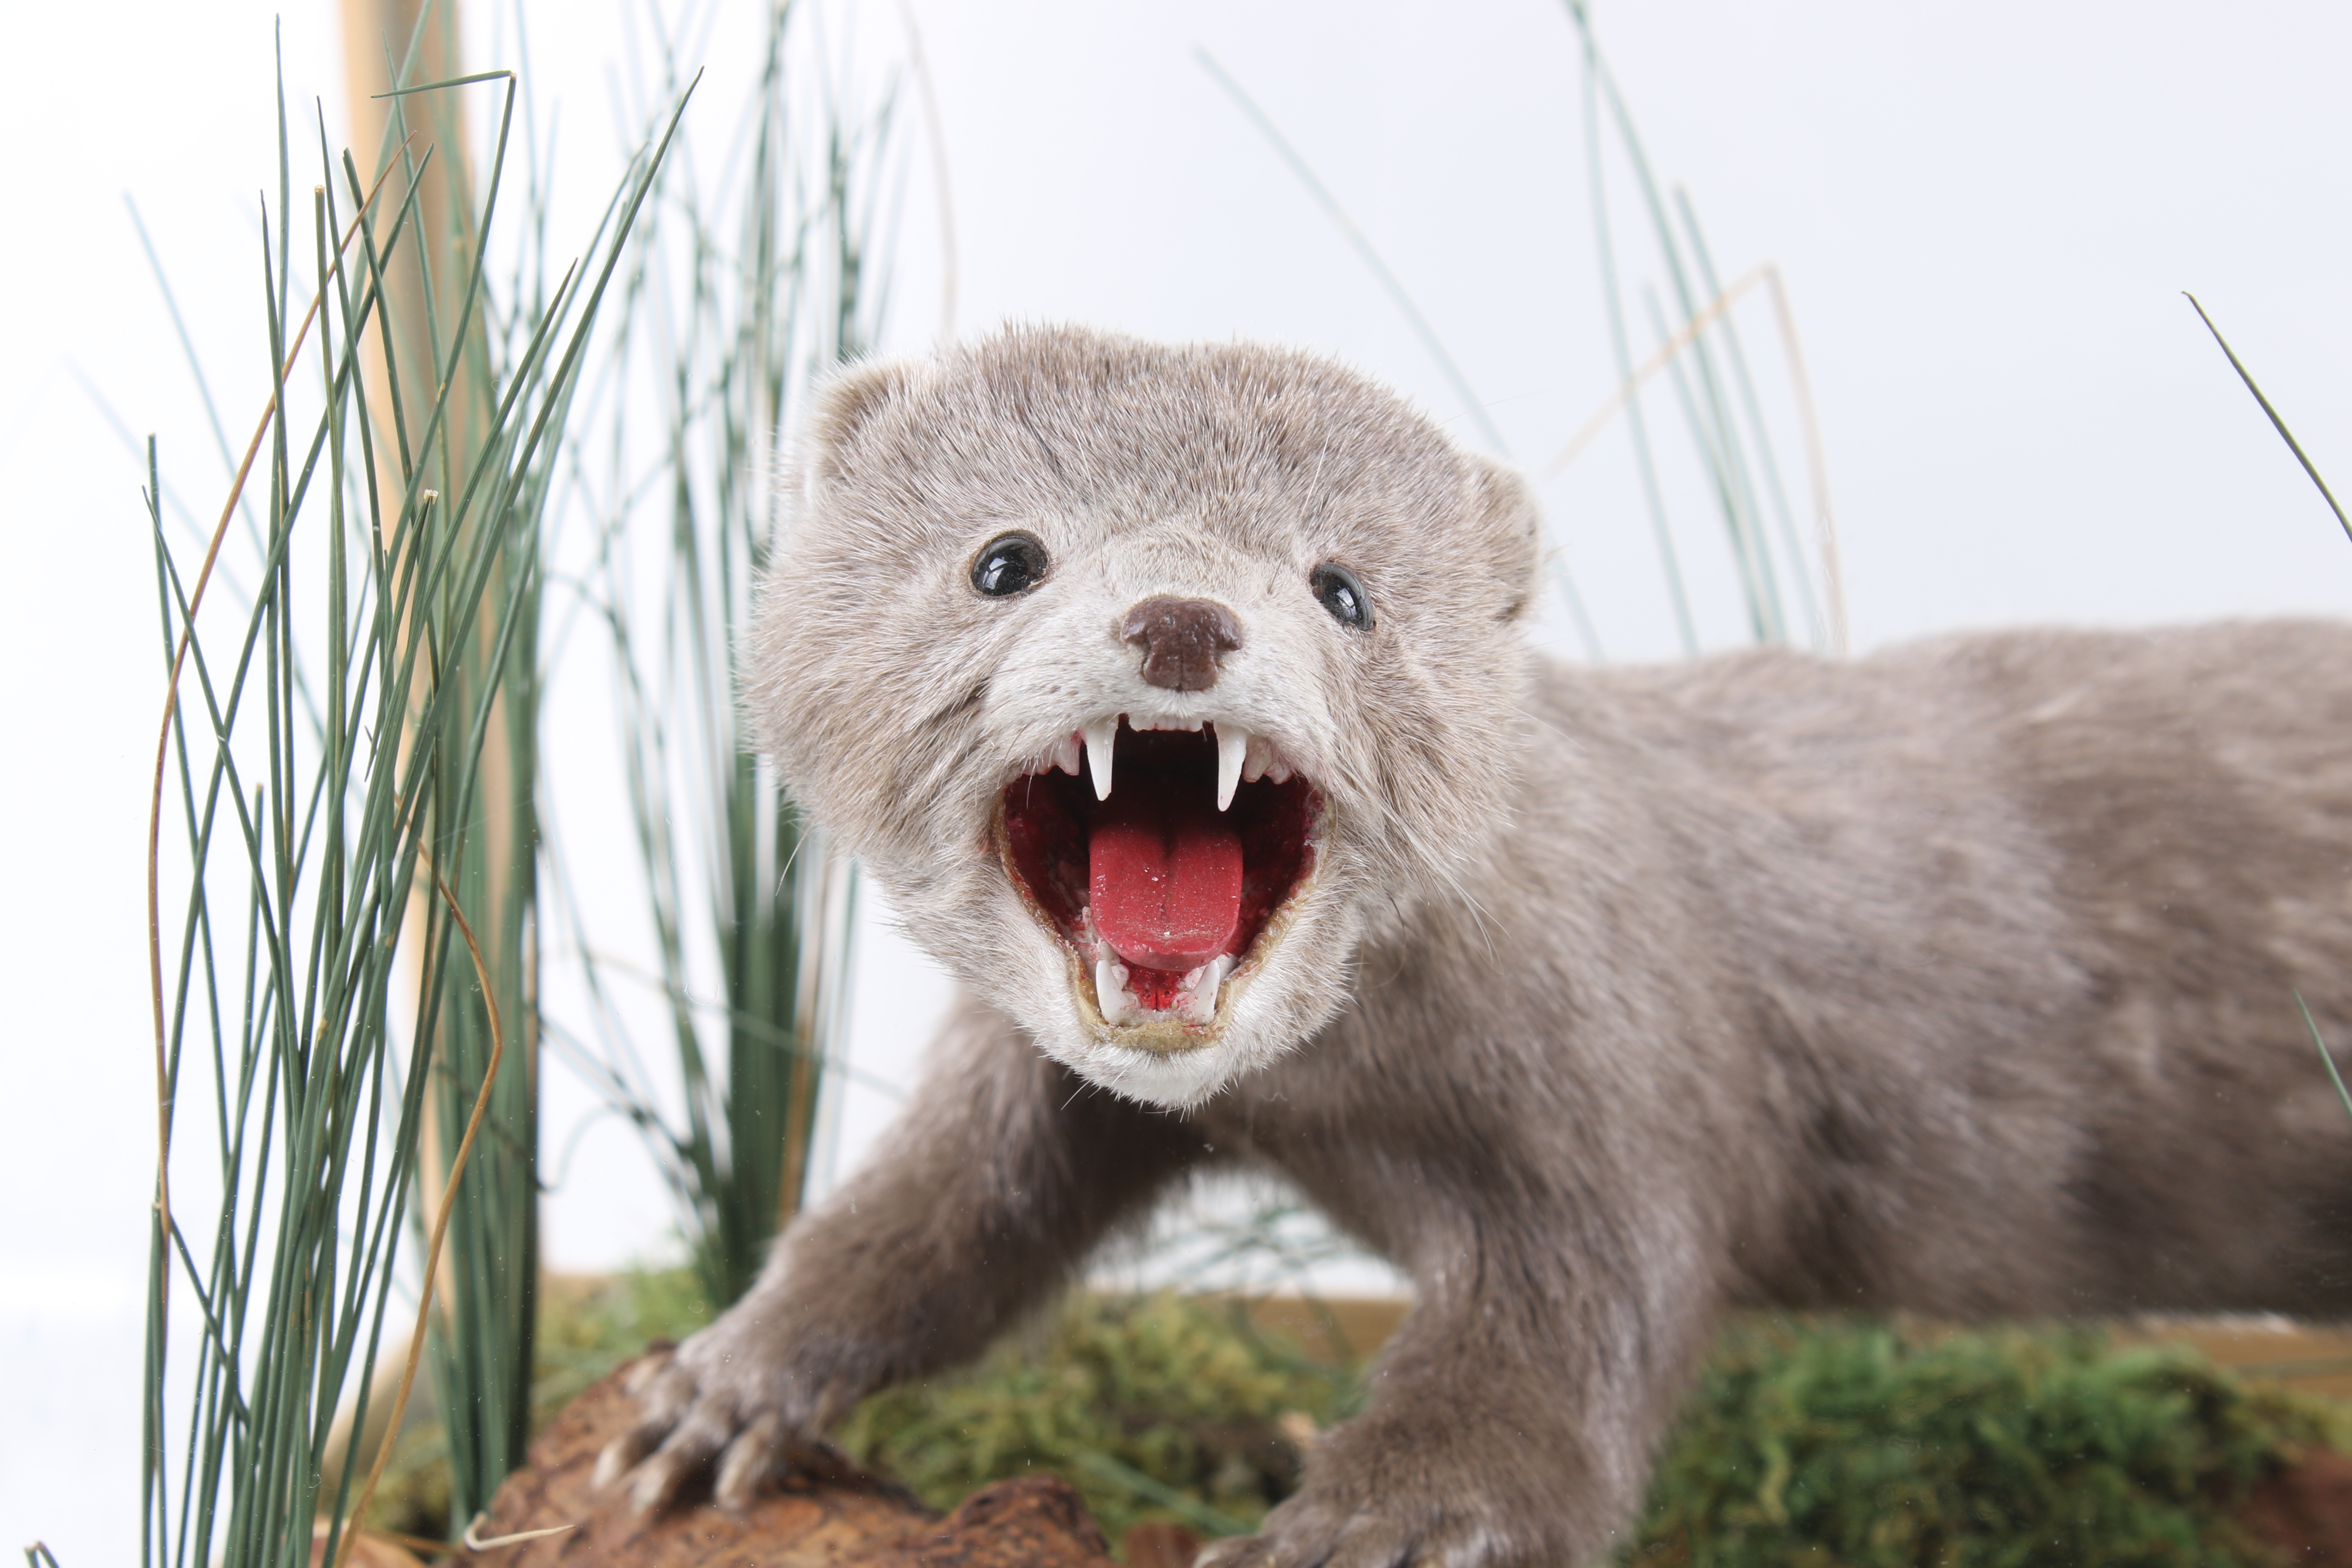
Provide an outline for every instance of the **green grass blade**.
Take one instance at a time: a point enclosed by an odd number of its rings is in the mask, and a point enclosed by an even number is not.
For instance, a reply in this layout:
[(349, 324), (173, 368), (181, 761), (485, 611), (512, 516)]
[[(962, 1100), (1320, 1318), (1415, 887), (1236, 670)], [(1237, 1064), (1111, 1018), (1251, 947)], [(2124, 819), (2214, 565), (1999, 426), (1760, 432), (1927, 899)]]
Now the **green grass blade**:
[(2294, 997), (2313, 1043), (2348, 1114), (2352, 1114), (2352, 1089), (2347, 1089), (2346, 1083), (2303, 997), (2298, 992)]
[[(1827, 647), (1830, 633), (1817, 596), (1784, 482), (1736, 323), (1727, 310), (1719, 320), (1726, 353), (1751, 437), (1751, 443), (1782, 537), (1782, 544), (1814, 647)], [(1721, 300), (1725, 293), (1696, 212), (1685, 191), (1677, 186), (1673, 195), (1704, 288), (1711, 299)]]
[[(1604, 307), (1620, 386), (1632, 387), (1634, 374), (1623, 310), (1607, 193), (1599, 114), (1598, 58), (1589, 34), (1584, 37), (1581, 79), (1588, 189)], [(1638, 395), (1629, 393), (1622, 404), (1654, 541), (1685, 656), (1696, 657), (1700, 646)]]
[[(1511, 450), (1481, 398), (1410, 294), (1342, 205), (1245, 89), (1204, 49), (1195, 48), (1195, 58), (1234, 101), (1306, 188), (1391, 300), (1462, 403), (1465, 412), (1496, 455), (1508, 461)], [(1597, 630), (1563, 558), (1555, 551), (1552, 556), (1555, 579), (1588, 658), (1597, 663), (1604, 659)]]
[(1423, 313), (1353, 218), (1246, 90), (1204, 49), (1195, 48), (1195, 58), (1233, 100), (1306, 188), (1391, 300), (1463, 404), (1465, 412), (1496, 454), (1508, 459), (1509, 447), (1479, 396)]
[(2323, 497), (2348, 538), (2352, 538), (2352, 523), (2310, 458), (2306, 455), (2281, 416), (2260, 388), (2193, 294), (2184, 293), (2235, 371)]

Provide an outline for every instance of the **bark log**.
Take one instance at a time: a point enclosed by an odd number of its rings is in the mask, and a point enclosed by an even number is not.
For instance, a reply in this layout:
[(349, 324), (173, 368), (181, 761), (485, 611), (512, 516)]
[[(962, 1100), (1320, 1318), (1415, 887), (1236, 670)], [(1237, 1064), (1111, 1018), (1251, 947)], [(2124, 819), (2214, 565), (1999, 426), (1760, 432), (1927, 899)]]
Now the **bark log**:
[(983, 1488), (942, 1519), (888, 1481), (872, 1477), (845, 1484), (788, 1481), (741, 1513), (723, 1511), (698, 1500), (645, 1521), (630, 1514), (622, 1488), (599, 1492), (592, 1483), (597, 1454), (635, 1418), (635, 1406), (622, 1388), (626, 1367), (581, 1394), (532, 1445), (529, 1465), (508, 1479), (473, 1535), (484, 1540), (565, 1525), (576, 1526), (563, 1534), (458, 1553), (451, 1562), (459, 1568), (1115, 1568), (1105, 1542), (1075, 1491), (1055, 1477), (1024, 1478)]

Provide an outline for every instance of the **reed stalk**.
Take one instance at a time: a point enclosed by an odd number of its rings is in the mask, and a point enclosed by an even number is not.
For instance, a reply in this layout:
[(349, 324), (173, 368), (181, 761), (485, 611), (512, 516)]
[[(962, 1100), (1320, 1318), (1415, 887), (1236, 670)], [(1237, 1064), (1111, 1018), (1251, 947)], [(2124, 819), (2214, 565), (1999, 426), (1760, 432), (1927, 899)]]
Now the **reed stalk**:
[[(483, 945), (487, 982), (445, 968), (429, 1047), (438, 1065), (425, 1105), (420, 1194), (426, 1212), (436, 1210), (457, 1152), (448, 1132), (483, 1096), (490, 1134), (475, 1153), (476, 1175), (453, 1209), (445, 1288), (434, 1304), (430, 1358), (450, 1449), (454, 1512), (461, 1519), (486, 1506), (499, 1480), (520, 1463), (527, 1437), (538, 1274), (536, 826), (540, 508), (544, 474), (526, 481), (508, 516), (477, 510), (463, 525), (483, 535), (491, 565), (479, 592), (513, 610), (503, 624), (478, 614), (473, 637), (445, 650), (443, 679), (453, 694), (488, 709), (479, 754), (465, 760), (443, 751), (433, 839), (451, 854), (457, 902)], [(387, 268), (388, 325), (369, 359), (375, 440), (399, 460), (378, 470), (380, 482), (408, 485), (421, 468), (446, 496), (466, 493), (472, 461), (489, 447), (497, 391), (488, 313), (474, 307), (486, 284), (483, 241), (498, 196), (513, 105), (510, 89), (500, 119), (496, 169), (478, 213), (470, 168), (465, 92), (402, 89), (460, 78), (457, 0), (344, 0), (344, 32), (357, 142), (418, 184), (417, 243)], [(422, 454), (404, 437), (426, 423), (438, 400), (451, 437)], [(491, 1078), (494, 1016), (512, 1020), (516, 1047)]]
[[(595, 434), (578, 444), (562, 502), (592, 528), (594, 556), (566, 586), (607, 642), (618, 681), (619, 745), (636, 868), (656, 952), (653, 972), (616, 960), (573, 895), (560, 893), (588, 1008), (579, 1025), (551, 1036), (645, 1137), (670, 1188), (693, 1264), (714, 1306), (736, 1300), (755, 1277), (771, 1237), (796, 1212), (812, 1173), (826, 1064), (839, 1061), (856, 896), (855, 868), (794, 812), (756, 750), (736, 696), (733, 670), (780, 499), (776, 442), (813, 383), (876, 343), (885, 320), (894, 213), (894, 90), (861, 111), (806, 13), (779, 3), (766, 10), (758, 77), (712, 175), (701, 174), (689, 142), (666, 174), (638, 244), (622, 315), (594, 392)], [(684, 1113), (667, 1112), (667, 1076), (646, 1069), (623, 994), (650, 983), (659, 995)], [(701, 7), (656, 15), (647, 102), (675, 90), (680, 44), (709, 19)], [(551, 874), (569, 888), (564, 853)]]
[[(502, 83), (501, 132), (455, 267), (436, 267), (425, 215), (438, 141), (406, 134), (379, 175), (332, 153), (319, 125), (317, 184), (298, 195), (295, 139), (280, 92), (278, 189), (263, 214), (263, 320), (274, 376), (200, 563), (165, 535), (161, 455), (151, 440), (147, 492), (166, 685), (150, 828), (150, 953), (155, 1023), (158, 1150), (143, 1405), (142, 1558), (151, 1567), (308, 1563), (315, 1514), (330, 1520), (329, 1551), (341, 1559), (352, 1478), (320, 1496), (320, 1468), (341, 1397), (354, 1390), (362, 1425), (383, 1326), (402, 1291), (404, 1242), (420, 1167), (440, 1159), (447, 1271), (467, 1272), (465, 1214), (494, 1205), (502, 1142), (499, 962), (518, 963), (476, 915), (509, 906), (518, 879), (480, 823), (485, 801), (510, 789), (491, 742), (518, 709), (507, 683), (532, 647), (536, 517), (587, 341), (667, 140), (650, 145), (615, 196), (588, 254), (537, 298), (493, 300), (485, 266), (514, 101), (510, 72), (412, 88), (417, 94)], [(444, 1128), (468, 1127), (482, 1106), (483, 1131), (439, 1156), (424, 1136), (436, 1098)], [(403, 374), (420, 309), (425, 355)], [(248, 500), (257, 525), (248, 535), (229, 526)]]
[[(1585, 449), (1599, 428), (1621, 415), (1626, 425), (1667, 598), (1685, 654), (1697, 655), (1701, 639), (1640, 393), (1643, 383), (1663, 371), (1676, 392), (1701, 478), (1717, 510), (1752, 640), (1771, 643), (1797, 640), (1800, 629), (1785, 601), (1793, 595), (1812, 646), (1843, 651), (1844, 621), (1823, 464), (1785, 289), (1769, 263), (1727, 288), (1720, 283), (1688, 197), (1675, 189), (1670, 219), (1667, 195), (1653, 174), (1632, 116), (1606, 66), (1581, 0), (1563, 0), (1581, 43), (1588, 195), (1602, 300), (1621, 387), (1542, 472), (1551, 479)], [(1195, 58), (1296, 175), (1404, 318), (1495, 456), (1512, 459), (1504, 437), (1433, 325), (1339, 200), (1242, 85), (1203, 49)], [(1769, 280), (1813, 481), (1820, 588), (1801, 542), (1760, 398), (1730, 309), (1759, 279)], [(1672, 311), (1653, 286), (1643, 293), (1658, 347), (1638, 370), (1625, 317), (1621, 263), (1606, 174), (1612, 126), (1618, 151), (1630, 165), (1673, 296)], [(1555, 588), (1588, 659), (1601, 661), (1601, 641), (1561, 550), (1549, 551)], [(1766, 519), (1779, 525), (1776, 545)]]
[[(1748, 276), (1769, 279), (1813, 484), (1816, 559), (1808, 560), (1732, 307), (1748, 279), (1723, 286), (1687, 192), (1664, 189), (1654, 173), (1631, 110), (1607, 65), (1584, 0), (1562, 0), (1580, 45), (1588, 192), (1602, 300), (1621, 386), (1602, 413), (1623, 413), (1660, 563), (1685, 654), (1696, 655), (1701, 645), (1639, 395), (1648, 376), (1664, 370), (1672, 386), (1705, 488), (1715, 508), (1741, 593), (1748, 636), (1759, 643), (1807, 642), (1817, 648), (1843, 653), (1846, 638), (1842, 585), (1819, 438), (1785, 289), (1769, 263)], [(1612, 141), (1632, 176), (1666, 289), (1645, 285), (1642, 296), (1657, 351), (1639, 372), (1634, 366), (1620, 279), (1623, 273), (1606, 175)], [(1546, 469), (1555, 475), (1584, 447), (1581, 431)]]

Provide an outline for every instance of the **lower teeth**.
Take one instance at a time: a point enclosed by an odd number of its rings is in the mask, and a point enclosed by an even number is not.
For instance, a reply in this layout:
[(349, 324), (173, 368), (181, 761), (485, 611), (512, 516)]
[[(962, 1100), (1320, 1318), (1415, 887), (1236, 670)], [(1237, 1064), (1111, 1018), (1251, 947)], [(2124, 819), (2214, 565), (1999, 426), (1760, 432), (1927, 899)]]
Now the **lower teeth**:
[(1096, 959), (1095, 976), (1099, 1010), (1107, 1022), (1115, 1026), (1139, 1024), (1156, 1016), (1174, 1016), (1202, 1025), (1214, 1018), (1220, 987), (1235, 964), (1233, 957), (1222, 955), (1184, 974), (1173, 1007), (1157, 1014), (1140, 1005), (1128, 984), (1125, 963), (1115, 955), (1107, 954)]

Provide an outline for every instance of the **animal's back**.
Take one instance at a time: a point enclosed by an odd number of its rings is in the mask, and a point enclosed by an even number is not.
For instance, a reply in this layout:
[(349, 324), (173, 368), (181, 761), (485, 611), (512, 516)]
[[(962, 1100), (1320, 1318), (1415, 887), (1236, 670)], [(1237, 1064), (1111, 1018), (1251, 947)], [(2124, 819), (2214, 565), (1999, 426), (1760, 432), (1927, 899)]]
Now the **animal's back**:
[(2090, 1080), (2095, 1150), (2063, 1196), (2082, 1216), (2084, 1247), (2135, 1305), (2343, 1312), (2352, 1308), (2352, 1120), (2326, 1075), (2300, 1006), (2339, 1051), (2352, 1045), (2352, 628), (2320, 623), (2256, 623), (2117, 637), (2049, 634), (1998, 639), (1999, 674), (2016, 683), (2003, 748), (2015, 760), (2017, 797), (2053, 848), (2059, 896), (2082, 930), (2098, 1021), (2076, 1047)]
[(1582, 858), (1619, 857), (1622, 879), (1672, 879), (1689, 974), (1706, 977), (1745, 1038), (1703, 1068), (1723, 1080), (1719, 1115), (1687, 1126), (1691, 1141), (1760, 1141), (1752, 1293), (1803, 1302), (2035, 1312), (2242, 1307), (2338, 1313), (2352, 1308), (2352, 1123), (2312, 1045), (2296, 998), (2338, 1047), (2352, 1047), (2352, 626), (2311, 622), (2225, 625), (2156, 632), (2033, 631), (1942, 638), (1841, 664), (1770, 652), (1619, 675), (1555, 670), (1537, 698), (1559, 775), (1633, 773), (1610, 820), (1535, 782), (1524, 841), (1567, 838)]

